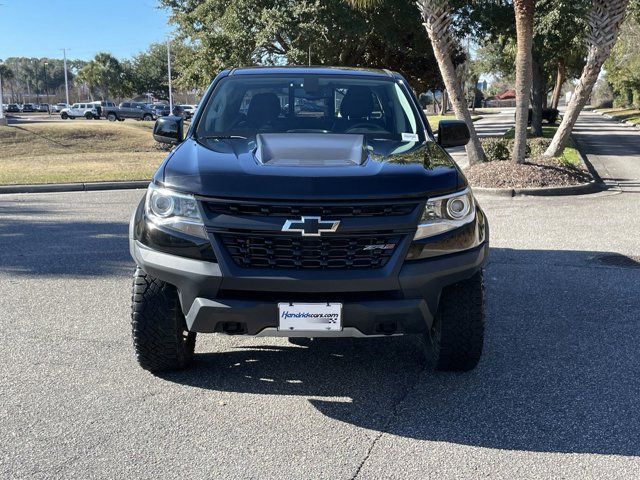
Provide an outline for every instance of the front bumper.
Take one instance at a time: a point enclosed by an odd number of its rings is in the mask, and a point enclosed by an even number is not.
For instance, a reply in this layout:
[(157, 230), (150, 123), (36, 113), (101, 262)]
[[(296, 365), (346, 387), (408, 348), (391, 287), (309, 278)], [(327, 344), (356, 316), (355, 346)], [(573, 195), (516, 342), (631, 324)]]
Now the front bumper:
[[(340, 281), (319, 281), (314, 279), (255, 277), (240, 279), (223, 276), (218, 263), (176, 256), (150, 249), (131, 236), (130, 247), (132, 256), (139, 266), (149, 274), (176, 286), (189, 330), (197, 332), (216, 332), (235, 334), (284, 336), (285, 332), (278, 332), (278, 303), (293, 301), (318, 302), (339, 302), (343, 304), (343, 331), (330, 334), (334, 336), (366, 336), (420, 333), (431, 327), (442, 288), (470, 277), (478, 271), (487, 260), (489, 247), (486, 241), (476, 248), (431, 259), (404, 263), (390, 288), (382, 283), (345, 278)], [(242, 289), (238, 289), (238, 281), (242, 281)]]

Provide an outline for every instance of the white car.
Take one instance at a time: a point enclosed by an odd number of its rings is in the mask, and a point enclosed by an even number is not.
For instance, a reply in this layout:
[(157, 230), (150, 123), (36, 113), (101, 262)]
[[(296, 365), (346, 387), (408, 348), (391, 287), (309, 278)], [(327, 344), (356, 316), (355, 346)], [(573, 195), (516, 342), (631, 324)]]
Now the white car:
[(53, 112), (60, 113), (63, 109), (71, 107), (68, 105), (70, 104), (62, 103), (57, 103), (57, 104), (51, 106)]
[(197, 109), (197, 105), (183, 104), (185, 105), (179, 105), (183, 110), (184, 111), (184, 115), (183, 116), (187, 119), (188, 119), (192, 118), (195, 114)]
[(74, 119), (79, 117), (83, 117), (87, 119), (98, 119), (100, 118), (97, 110), (96, 105), (89, 103), (75, 103), (70, 107), (61, 109), (60, 114), (62, 119)]

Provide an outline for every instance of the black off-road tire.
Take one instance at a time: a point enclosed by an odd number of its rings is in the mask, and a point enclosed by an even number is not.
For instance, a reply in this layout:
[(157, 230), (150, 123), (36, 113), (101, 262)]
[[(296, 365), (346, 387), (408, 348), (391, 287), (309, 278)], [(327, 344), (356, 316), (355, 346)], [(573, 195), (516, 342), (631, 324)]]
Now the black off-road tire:
[(441, 371), (469, 371), (476, 367), (482, 354), (485, 324), (483, 271), (481, 270), (472, 277), (443, 289), (437, 311), (432, 328), (425, 335), (424, 341), (427, 359), (431, 368)]
[(186, 368), (192, 362), (196, 338), (196, 333), (187, 331), (185, 320), (180, 307), (176, 287), (147, 274), (141, 268), (136, 268), (133, 283), (132, 306), (132, 333), (134, 348), (137, 360), (141, 367), (152, 372), (159, 372)]
[(108, 121), (113, 122), (114, 122), (118, 119), (116, 114), (112, 112), (109, 112), (106, 117)]
[(63, 120), (67, 120), (69, 117), (68, 113), (67, 112), (63, 112), (62, 114), (61, 112), (61, 117)]
[(152, 115), (148, 114), (145, 114), (142, 118), (143, 121), (152, 121), (153, 119)]
[(84, 119), (90, 120), (94, 118), (93, 114), (90, 112), (86, 112), (84, 116), (86, 118)]

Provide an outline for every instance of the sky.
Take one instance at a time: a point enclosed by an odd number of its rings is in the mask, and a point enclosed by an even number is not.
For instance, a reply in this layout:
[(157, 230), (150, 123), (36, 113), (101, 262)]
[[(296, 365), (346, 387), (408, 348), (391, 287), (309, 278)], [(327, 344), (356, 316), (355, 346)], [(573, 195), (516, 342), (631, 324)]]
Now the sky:
[(66, 48), (68, 58), (88, 60), (100, 51), (107, 51), (119, 58), (128, 58), (146, 49), (150, 43), (164, 41), (173, 29), (167, 24), (168, 12), (157, 8), (158, 2), (154, 0), (0, 0), (0, 59), (16, 56), (62, 58), (62, 48)]

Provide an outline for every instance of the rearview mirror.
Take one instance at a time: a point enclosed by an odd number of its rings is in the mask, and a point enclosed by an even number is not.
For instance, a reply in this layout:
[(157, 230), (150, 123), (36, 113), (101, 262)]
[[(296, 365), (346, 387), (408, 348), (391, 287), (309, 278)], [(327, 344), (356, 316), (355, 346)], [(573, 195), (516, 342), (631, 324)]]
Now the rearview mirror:
[(438, 143), (444, 148), (463, 146), (469, 142), (470, 138), (470, 133), (468, 127), (464, 121), (456, 120), (440, 120), (438, 128)]
[(183, 123), (182, 117), (176, 116), (166, 116), (158, 119), (155, 124), (153, 132), (153, 137), (157, 142), (176, 145), (182, 142), (184, 138)]

